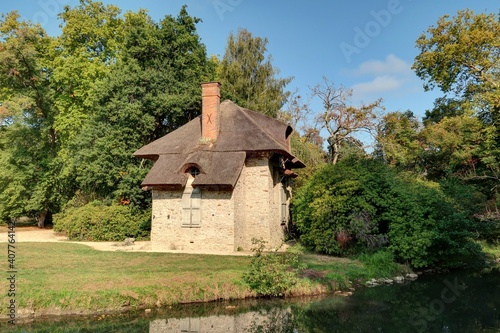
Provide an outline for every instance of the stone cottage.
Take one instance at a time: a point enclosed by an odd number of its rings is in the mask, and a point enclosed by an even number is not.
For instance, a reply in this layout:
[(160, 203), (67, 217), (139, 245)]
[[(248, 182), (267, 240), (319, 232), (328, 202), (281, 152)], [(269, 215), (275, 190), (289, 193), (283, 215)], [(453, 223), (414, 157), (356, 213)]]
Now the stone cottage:
[(220, 252), (248, 251), (252, 248), (251, 238), (262, 238), (271, 246), (279, 246), (283, 239), (285, 227), (289, 219), (290, 178), (297, 176), (291, 169), (304, 167), (303, 163), (292, 155), (290, 144), (291, 127), (275, 119), (241, 107), (228, 100), (220, 103), (220, 82), (202, 83), (202, 115), (174, 131), (136, 151), (133, 156), (156, 161), (142, 183), (143, 189), (152, 190), (152, 222), (151, 241), (153, 251)]

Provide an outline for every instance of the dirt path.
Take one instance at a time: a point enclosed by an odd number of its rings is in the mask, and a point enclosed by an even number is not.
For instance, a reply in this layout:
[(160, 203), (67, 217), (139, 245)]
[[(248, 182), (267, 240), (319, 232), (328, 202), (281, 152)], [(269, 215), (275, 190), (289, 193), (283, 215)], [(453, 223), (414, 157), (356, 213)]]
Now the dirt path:
[[(15, 239), (17, 243), (28, 242), (66, 242), (86, 245), (98, 250), (105, 251), (123, 251), (146, 252), (151, 252), (151, 245), (149, 241), (137, 241), (131, 245), (125, 246), (120, 242), (86, 242), (68, 241), (66, 236), (54, 233), (52, 229), (40, 229), (36, 227), (24, 227), (15, 229)], [(7, 228), (0, 228), (0, 242), (8, 242), (8, 233)]]
[[(122, 242), (98, 242), (76, 241), (69, 241), (66, 236), (54, 233), (52, 229), (42, 229), (35, 227), (26, 227), (17, 227), (15, 231), (15, 237), (16, 243), (29, 242), (62, 242), (80, 244), (85, 245), (100, 251), (113, 251), (136, 252), (152, 252), (151, 241), (136, 241), (131, 245), (126, 245)], [(209, 254), (218, 255), (250, 256), (254, 253), (248, 252), (236, 252), (232, 253), (212, 251), (187, 251), (170, 250), (161, 252), (176, 253)], [(0, 243), (6, 243), (8, 240), (8, 232), (7, 227), (4, 225), (0, 227)]]

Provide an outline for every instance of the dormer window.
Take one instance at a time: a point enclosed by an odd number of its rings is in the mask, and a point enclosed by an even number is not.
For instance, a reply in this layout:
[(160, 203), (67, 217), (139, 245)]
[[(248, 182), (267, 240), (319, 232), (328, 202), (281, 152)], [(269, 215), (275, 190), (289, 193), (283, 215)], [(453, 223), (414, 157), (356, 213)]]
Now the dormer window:
[(198, 175), (200, 174), (200, 170), (196, 167), (191, 167), (188, 171), (189, 174), (194, 178)]

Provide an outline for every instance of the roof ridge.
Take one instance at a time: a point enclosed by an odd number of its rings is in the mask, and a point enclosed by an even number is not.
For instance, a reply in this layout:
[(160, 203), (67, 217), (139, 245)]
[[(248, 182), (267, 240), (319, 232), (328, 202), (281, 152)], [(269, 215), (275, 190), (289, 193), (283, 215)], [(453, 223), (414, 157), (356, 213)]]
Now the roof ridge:
[(233, 102), (239, 109), (243, 113), (246, 118), (250, 120), (253, 124), (263, 132), (264, 132), (266, 136), (280, 147), (286, 152), (291, 155), (291, 152), (279, 142), (275, 139), (273, 135), (259, 125), (249, 114), (250, 113), (254, 113), (258, 115), (261, 115), (276, 121), (280, 121), (276, 119), (246, 108), (243, 108), (237, 104)]

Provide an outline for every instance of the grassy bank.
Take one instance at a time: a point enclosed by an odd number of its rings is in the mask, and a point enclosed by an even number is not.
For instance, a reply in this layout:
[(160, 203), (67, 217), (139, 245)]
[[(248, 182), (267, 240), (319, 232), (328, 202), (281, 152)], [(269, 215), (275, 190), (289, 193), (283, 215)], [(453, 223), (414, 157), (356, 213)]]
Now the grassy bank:
[[(17, 271), (15, 284), (16, 294), (15, 298), (19, 318), (34, 315), (79, 313), (83, 314), (105, 311), (120, 311), (128, 309), (145, 308), (191, 302), (204, 302), (214, 300), (238, 299), (256, 296), (241, 279), (243, 274), (247, 269), (252, 257), (182, 254), (121, 252), (101, 252), (83, 245), (66, 243), (16, 243), (16, 267)], [(376, 271), (377, 261), (373, 262), (334, 258), (309, 254), (300, 251), (300, 263), (306, 268), (300, 272), (301, 279), (291, 292), (291, 296), (318, 294), (350, 286), (350, 282), (357, 279), (361, 280), (395, 273), (402, 268), (394, 265), (388, 272)], [(0, 313), (4, 318), (7, 314), (7, 306), (8, 298), (3, 297)], [(3, 292), (9, 289), (8, 280), (3, 277), (1, 284)]]

